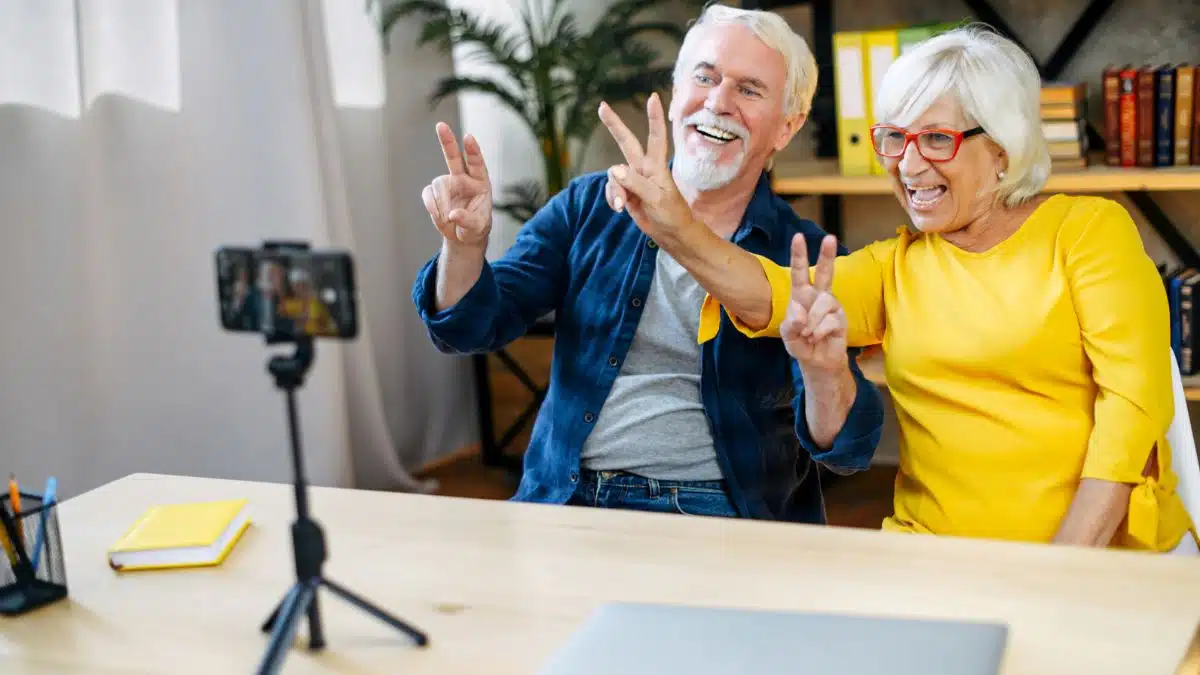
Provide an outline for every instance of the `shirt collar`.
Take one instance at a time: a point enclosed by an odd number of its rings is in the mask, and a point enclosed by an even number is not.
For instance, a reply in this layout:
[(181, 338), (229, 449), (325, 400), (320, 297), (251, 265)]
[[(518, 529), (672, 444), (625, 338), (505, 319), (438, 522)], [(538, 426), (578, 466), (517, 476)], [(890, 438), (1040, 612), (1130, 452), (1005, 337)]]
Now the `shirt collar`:
[[(756, 230), (763, 233), (767, 237), (768, 245), (774, 245), (776, 236), (775, 227), (774, 200), (775, 196), (771, 189), (771, 181), (769, 172), (763, 170), (756, 184), (753, 195), (747, 206), (740, 225), (731, 239), (735, 242), (740, 241), (751, 231)], [(668, 170), (673, 169), (674, 157), (668, 161)]]
[(758, 230), (766, 236), (770, 246), (775, 243), (776, 230), (775, 205), (775, 196), (771, 189), (771, 180), (768, 171), (763, 171), (758, 180), (752, 197), (746, 208), (741, 227), (735, 236), (735, 240), (745, 236), (750, 230)]

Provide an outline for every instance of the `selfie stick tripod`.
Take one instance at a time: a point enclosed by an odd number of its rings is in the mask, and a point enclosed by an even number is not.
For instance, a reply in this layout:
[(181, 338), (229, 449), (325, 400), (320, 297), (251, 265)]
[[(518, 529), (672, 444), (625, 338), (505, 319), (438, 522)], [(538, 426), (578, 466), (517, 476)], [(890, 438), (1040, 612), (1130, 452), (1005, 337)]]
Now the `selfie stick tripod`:
[(275, 356), (270, 359), (267, 370), (273, 375), (277, 387), (285, 391), (291, 440), (297, 517), (292, 526), (293, 551), (297, 580), (261, 627), (271, 634), (269, 644), (257, 671), (258, 675), (277, 674), (281, 668), (286, 648), (292, 642), (301, 617), (307, 613), (310, 637), (309, 650), (321, 650), (325, 644), (318, 607), (317, 589), (324, 587), (353, 605), (406, 634), (422, 647), (429, 641), (424, 633), (396, 618), (323, 575), (322, 567), (326, 557), (326, 547), (322, 528), (309, 516), (307, 488), (296, 409), (295, 390), (301, 385), (314, 357), (313, 341), (310, 336), (297, 339), (295, 352), (290, 356)]

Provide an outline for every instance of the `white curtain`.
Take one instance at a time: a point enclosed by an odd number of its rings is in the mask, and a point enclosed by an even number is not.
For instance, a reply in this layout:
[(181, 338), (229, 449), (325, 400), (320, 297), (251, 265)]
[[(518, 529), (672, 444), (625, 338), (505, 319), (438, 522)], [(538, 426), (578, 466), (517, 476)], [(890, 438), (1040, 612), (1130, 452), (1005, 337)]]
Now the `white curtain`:
[(386, 57), (361, 0), (0, 0), (0, 307), (4, 308), (0, 349), (0, 474), (14, 472), (32, 486), (55, 474), (65, 497), (137, 471), (275, 481), (291, 479), (284, 400), (264, 369), (271, 350), (253, 335), (222, 332), (218, 323), (212, 254), (219, 245), (255, 245), (271, 237), (351, 249), (357, 263), (361, 337), (352, 343), (319, 342), (313, 369), (298, 398), (309, 479), (315, 484), (398, 490), (431, 489), (412, 480), (412, 467), (477, 440), (469, 363), (435, 353), (416, 318), (409, 295), (413, 276), (439, 242), (420, 203), (420, 187), (444, 169), (433, 129), (438, 118), (456, 123), (453, 105), (430, 111), (425, 95), (452, 68), (449, 58), (413, 49), (411, 30), (398, 28)]

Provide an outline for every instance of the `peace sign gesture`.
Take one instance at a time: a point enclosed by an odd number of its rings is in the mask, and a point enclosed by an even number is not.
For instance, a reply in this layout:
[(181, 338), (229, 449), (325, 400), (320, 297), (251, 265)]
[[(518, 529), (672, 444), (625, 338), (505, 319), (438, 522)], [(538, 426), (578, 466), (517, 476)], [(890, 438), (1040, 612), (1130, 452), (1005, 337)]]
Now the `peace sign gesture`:
[(834, 275), (834, 261), (837, 253), (835, 236), (829, 235), (823, 238), (816, 267), (810, 278), (807, 245), (803, 233), (793, 237), (791, 252), (791, 298), (784, 321), (780, 324), (780, 333), (789, 354), (798, 361), (803, 371), (810, 373), (822, 372), (831, 373), (844, 369), (848, 363), (846, 336), (847, 332), (847, 318), (842, 307), (831, 292)]
[(449, 174), (439, 176), (422, 190), (423, 202), (436, 227), (448, 243), (486, 248), (492, 222), (492, 190), (488, 173), (478, 141), (471, 134), (465, 137), (463, 145), (464, 153), (460, 153), (457, 139), (447, 124), (439, 122), (435, 127)]
[(626, 209), (643, 232), (660, 243), (679, 229), (694, 223), (691, 208), (678, 190), (667, 162), (668, 152), (667, 128), (662, 104), (658, 94), (654, 92), (647, 101), (647, 112), (649, 131), (645, 149), (616, 113), (605, 102), (600, 105), (599, 116), (620, 148), (627, 163), (609, 168), (606, 197), (611, 208), (615, 211)]

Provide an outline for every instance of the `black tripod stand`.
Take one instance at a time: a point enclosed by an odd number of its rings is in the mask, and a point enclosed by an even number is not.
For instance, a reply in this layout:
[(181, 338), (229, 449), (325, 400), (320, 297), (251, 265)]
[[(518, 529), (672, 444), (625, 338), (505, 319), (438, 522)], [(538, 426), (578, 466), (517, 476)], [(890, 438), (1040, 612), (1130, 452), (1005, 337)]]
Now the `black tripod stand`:
[(317, 589), (323, 586), (350, 603), (408, 635), (421, 647), (429, 642), (425, 634), (367, 601), (344, 587), (323, 576), (322, 567), (326, 557), (326, 548), (322, 528), (309, 517), (307, 489), (295, 400), (295, 389), (302, 385), (304, 377), (314, 358), (313, 338), (305, 337), (297, 340), (295, 353), (290, 356), (275, 356), (269, 361), (268, 370), (274, 376), (276, 385), (286, 393), (294, 472), (294, 483), (297, 517), (292, 527), (294, 557), (297, 580), (261, 627), (271, 634), (269, 644), (257, 671), (259, 675), (279, 673), (287, 646), (293, 641), (298, 621), (307, 613), (310, 635), (309, 650), (320, 650), (325, 645), (318, 606)]

